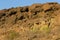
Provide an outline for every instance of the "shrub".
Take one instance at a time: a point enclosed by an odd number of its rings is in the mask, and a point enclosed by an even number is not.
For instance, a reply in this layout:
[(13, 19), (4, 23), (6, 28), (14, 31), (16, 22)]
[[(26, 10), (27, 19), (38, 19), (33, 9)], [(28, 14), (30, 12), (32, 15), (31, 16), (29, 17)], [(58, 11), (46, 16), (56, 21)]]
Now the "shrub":
[(49, 33), (50, 31), (50, 27), (49, 29), (48, 25), (41, 25), (43, 26), (37, 25), (35, 23), (35, 25), (31, 27), (31, 31), (34, 32), (42, 32)]
[(51, 32), (50, 31), (50, 27), (49, 29), (48, 25), (43, 25), (40, 29), (40, 31), (47, 33)]
[(18, 37), (19, 37), (19, 33), (18, 33), (14, 31), (9, 31), (8, 35), (7, 36), (7, 40), (13, 40)]

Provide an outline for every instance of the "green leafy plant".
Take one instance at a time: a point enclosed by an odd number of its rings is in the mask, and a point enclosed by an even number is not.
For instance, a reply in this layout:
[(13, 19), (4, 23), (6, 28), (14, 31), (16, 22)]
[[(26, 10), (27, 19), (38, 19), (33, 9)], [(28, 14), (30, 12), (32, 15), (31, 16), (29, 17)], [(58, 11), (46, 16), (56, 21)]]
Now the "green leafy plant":
[(49, 29), (48, 25), (43, 25), (40, 29), (40, 31), (47, 33), (51, 32), (50, 31), (50, 27)]
[(7, 36), (7, 40), (15, 40), (13, 39), (19, 37), (19, 33), (18, 33), (14, 31), (10, 31)]
[(48, 25), (42, 25), (42, 26), (34, 24), (35, 25), (31, 27), (31, 31), (36, 32), (38, 31), (41, 32), (49, 33), (50, 31), (50, 27), (49, 29)]

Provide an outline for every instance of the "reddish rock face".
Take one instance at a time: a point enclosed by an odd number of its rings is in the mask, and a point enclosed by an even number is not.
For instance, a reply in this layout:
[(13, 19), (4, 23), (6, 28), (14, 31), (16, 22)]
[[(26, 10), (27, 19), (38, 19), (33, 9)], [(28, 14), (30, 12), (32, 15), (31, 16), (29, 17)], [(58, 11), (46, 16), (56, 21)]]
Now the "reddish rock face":
[(30, 6), (20, 7), (13, 8), (0, 10), (0, 40), (60, 40), (60, 4), (56, 3), (47, 3), (43, 4), (34, 4)]

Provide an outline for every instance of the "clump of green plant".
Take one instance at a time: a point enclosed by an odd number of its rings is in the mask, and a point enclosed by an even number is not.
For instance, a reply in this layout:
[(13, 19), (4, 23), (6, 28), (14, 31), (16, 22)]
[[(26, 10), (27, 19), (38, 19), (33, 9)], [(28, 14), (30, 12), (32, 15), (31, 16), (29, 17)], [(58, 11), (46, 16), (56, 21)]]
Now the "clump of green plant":
[(36, 32), (38, 31), (41, 32), (49, 33), (50, 31), (50, 27), (49, 29), (48, 25), (42, 25), (42, 26), (34, 24), (35, 25), (31, 27), (31, 31)]
[(14, 31), (9, 31), (8, 35), (7, 36), (7, 40), (13, 40), (18, 37), (19, 37), (19, 33), (18, 33)]
[(49, 29), (48, 25), (43, 25), (40, 29), (40, 31), (47, 33), (51, 32), (50, 31), (50, 27)]

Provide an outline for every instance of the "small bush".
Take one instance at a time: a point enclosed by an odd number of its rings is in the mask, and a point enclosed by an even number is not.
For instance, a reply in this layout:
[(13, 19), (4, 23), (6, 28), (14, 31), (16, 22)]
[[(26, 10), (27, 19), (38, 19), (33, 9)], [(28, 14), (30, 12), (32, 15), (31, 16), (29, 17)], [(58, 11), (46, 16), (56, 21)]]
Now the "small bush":
[(49, 29), (48, 25), (43, 25), (40, 29), (40, 31), (47, 33), (51, 32), (50, 31), (50, 27)]
[(14, 31), (10, 31), (7, 36), (7, 40), (13, 40), (18, 37), (19, 37), (19, 33), (18, 33)]
[(37, 25), (35, 23), (35, 25), (31, 27), (31, 31), (34, 32), (40, 32), (49, 33), (50, 31), (50, 27), (49, 29), (48, 25), (41, 25), (43, 26)]

